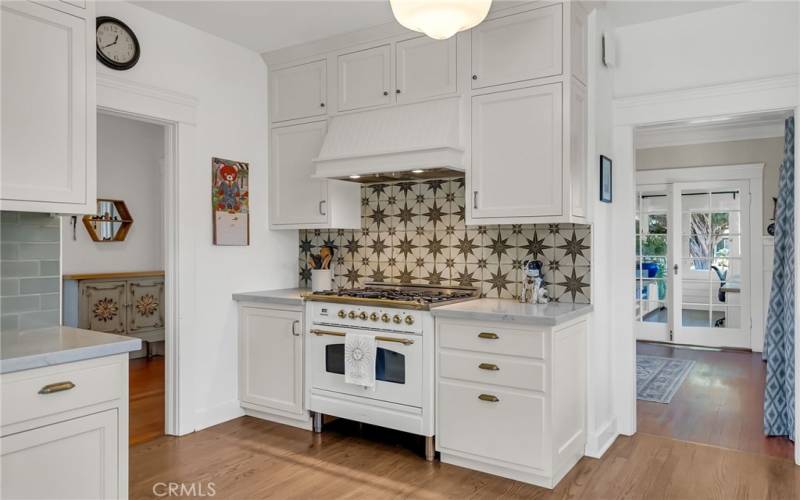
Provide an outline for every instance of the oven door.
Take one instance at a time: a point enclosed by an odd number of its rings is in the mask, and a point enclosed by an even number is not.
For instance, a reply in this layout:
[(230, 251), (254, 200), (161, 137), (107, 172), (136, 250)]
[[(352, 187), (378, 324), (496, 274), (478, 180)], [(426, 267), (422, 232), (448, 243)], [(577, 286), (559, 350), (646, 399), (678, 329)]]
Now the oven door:
[[(382, 339), (377, 340), (376, 373), (375, 389), (346, 383), (344, 375), (344, 353), (345, 335), (349, 331), (361, 334), (373, 332), (315, 325), (310, 331), (307, 346), (311, 346), (305, 363), (309, 363), (312, 389), (324, 390), (415, 407), (422, 407), (422, 337), (418, 335), (382, 332), (374, 334)], [(407, 340), (413, 342), (406, 344), (387, 339)]]

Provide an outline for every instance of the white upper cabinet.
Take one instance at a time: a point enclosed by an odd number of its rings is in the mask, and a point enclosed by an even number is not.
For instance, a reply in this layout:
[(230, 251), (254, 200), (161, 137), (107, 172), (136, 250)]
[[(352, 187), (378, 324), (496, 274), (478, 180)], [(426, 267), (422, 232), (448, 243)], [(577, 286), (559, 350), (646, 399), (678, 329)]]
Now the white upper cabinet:
[(455, 94), (457, 90), (456, 53), (456, 37), (441, 41), (425, 37), (420, 37), (396, 43), (396, 94), (398, 103), (406, 103), (433, 97)]
[(558, 83), (472, 97), (472, 128), (471, 201), (471, 218), (480, 224), (482, 219), (489, 219), (486, 223), (498, 218), (510, 224), (516, 219), (521, 223), (528, 217), (561, 216), (563, 212), (562, 143), (562, 85)]
[[(32, 2), (2, 2), (2, 25), (2, 143), (0, 209), (9, 210), (66, 213), (94, 213), (96, 209), (96, 159), (94, 31), (95, 19), (92, 4), (80, 11), (85, 18)], [(67, 3), (63, 5), (77, 11)]]
[(569, 129), (570, 137), (570, 160), (571, 202), (571, 214), (577, 217), (587, 217), (586, 205), (588, 201), (587, 192), (588, 175), (587, 168), (587, 152), (588, 142), (587, 133), (588, 107), (585, 87), (579, 83), (573, 83), (570, 95), (570, 125)]
[(571, 57), (572, 75), (585, 85), (587, 83), (588, 61), (588, 26), (587, 14), (577, 2), (571, 5)]
[(529, 11), (488, 20), (478, 25), (471, 33), (472, 88), (475, 89), (562, 74), (562, 6), (558, 4)]
[(390, 44), (386, 44), (371, 48), (343, 54), (338, 56), (338, 111), (344, 111), (390, 104), (394, 102), (395, 88), (393, 84), (392, 69), (392, 48)]
[(332, 227), (339, 228), (360, 228), (360, 185), (352, 182), (326, 180), (312, 177), (315, 170), (313, 160), (319, 153), (327, 128), (327, 121), (309, 123), (283, 127), (273, 127), (271, 131), (269, 180), (270, 208), (270, 222), (274, 227), (287, 229)]
[(274, 122), (322, 116), (327, 114), (326, 91), (326, 60), (320, 60), (275, 70), (270, 75), (270, 96), (269, 105), (271, 109), (271, 120)]

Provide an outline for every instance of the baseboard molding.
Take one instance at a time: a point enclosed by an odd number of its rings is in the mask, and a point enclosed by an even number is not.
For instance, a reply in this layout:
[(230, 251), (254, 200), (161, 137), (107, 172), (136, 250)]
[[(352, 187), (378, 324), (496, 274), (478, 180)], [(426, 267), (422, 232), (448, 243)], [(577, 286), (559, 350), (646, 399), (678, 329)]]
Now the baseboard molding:
[(614, 442), (619, 435), (616, 416), (604, 424), (595, 432), (590, 434), (587, 443), (585, 451), (585, 455), (594, 458), (601, 458)]
[(243, 416), (244, 412), (240, 406), (238, 400), (232, 400), (211, 408), (199, 410), (196, 413), (194, 431), (198, 431)]

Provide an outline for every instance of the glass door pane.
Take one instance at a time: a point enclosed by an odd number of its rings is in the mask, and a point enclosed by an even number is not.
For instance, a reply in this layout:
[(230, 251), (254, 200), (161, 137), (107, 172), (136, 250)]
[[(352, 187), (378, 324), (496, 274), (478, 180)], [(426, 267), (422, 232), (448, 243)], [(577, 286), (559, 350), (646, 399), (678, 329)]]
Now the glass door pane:
[(698, 182), (678, 184), (673, 188), (673, 216), (679, 223), (679, 236), (675, 237), (678, 287), (675, 291), (675, 303), (680, 305), (675, 318), (675, 341), (681, 343), (718, 346), (745, 347), (743, 338), (749, 343), (749, 324), (744, 328), (745, 313), (742, 307), (743, 286), (742, 277), (746, 275), (746, 255), (743, 244), (748, 218), (742, 208), (748, 206), (742, 202), (748, 198), (748, 189), (738, 182), (731, 185)]
[(636, 243), (636, 267), (634, 272), (635, 286), (635, 319), (637, 323), (637, 339), (668, 341), (668, 325), (670, 321), (668, 284), (669, 280), (669, 239), (670, 235), (669, 222), (669, 196), (663, 188), (639, 192), (637, 196)]

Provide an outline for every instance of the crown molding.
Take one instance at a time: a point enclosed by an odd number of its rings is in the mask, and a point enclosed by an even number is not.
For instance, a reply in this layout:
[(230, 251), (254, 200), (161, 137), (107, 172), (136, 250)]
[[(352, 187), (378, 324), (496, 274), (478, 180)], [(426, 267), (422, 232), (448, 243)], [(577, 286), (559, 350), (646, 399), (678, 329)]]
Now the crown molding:
[(637, 130), (636, 149), (645, 149), (674, 146), (714, 143), (747, 140), (783, 137), (784, 133), (784, 125), (782, 120), (772, 120), (758, 123), (736, 123), (674, 128), (641, 129)]
[(189, 95), (113, 75), (98, 73), (96, 77), (97, 95), (97, 108), (105, 108), (156, 117), (167, 121), (196, 124), (196, 110), (199, 100)]

